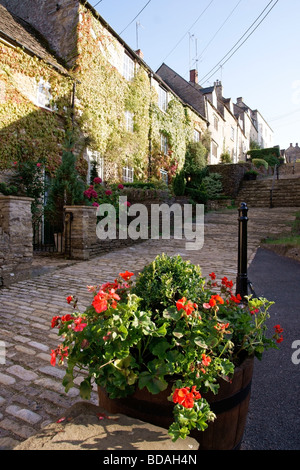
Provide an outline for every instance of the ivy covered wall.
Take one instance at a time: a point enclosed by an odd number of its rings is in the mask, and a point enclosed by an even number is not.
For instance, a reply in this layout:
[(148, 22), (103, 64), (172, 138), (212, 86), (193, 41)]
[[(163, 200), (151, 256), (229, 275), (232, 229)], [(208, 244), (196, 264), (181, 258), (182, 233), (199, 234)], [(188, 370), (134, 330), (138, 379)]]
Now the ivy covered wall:
[[(168, 91), (168, 105), (165, 112), (158, 107), (158, 93), (159, 81), (150, 70), (133, 57), (135, 64), (135, 74), (131, 80), (125, 79), (122, 72), (125, 49), (122, 43), (103, 26), (99, 19), (93, 15), (91, 10), (81, 5), (77, 32), (78, 42), (78, 55), (74, 71), (79, 83), (76, 89), (77, 117), (80, 127), (88, 138), (88, 145), (104, 157), (107, 179), (120, 179), (122, 166), (126, 165), (134, 167), (136, 179), (147, 179), (149, 160), (151, 164), (151, 175), (158, 178), (158, 168), (174, 171), (183, 166), (187, 142), (193, 139), (194, 127), (203, 133), (206, 128), (206, 122), (179, 100), (175, 95)], [(125, 110), (133, 114), (133, 130), (126, 130)], [(169, 151), (165, 154), (161, 152), (161, 133), (167, 137)]]
[[(0, 42), (0, 171), (11, 167), (12, 163), (17, 160), (45, 161), (45, 169), (53, 175), (61, 161), (61, 155), (66, 131), (72, 127), (76, 135), (77, 168), (82, 175), (87, 173), (86, 148), (97, 151), (104, 159), (105, 179), (109, 181), (120, 181), (123, 166), (133, 166), (135, 179), (144, 180), (149, 176), (149, 161), (152, 176), (158, 178), (160, 169), (166, 170), (171, 176), (183, 166), (188, 142), (193, 140), (194, 128), (203, 133), (206, 128), (206, 122), (167, 88), (168, 106), (163, 112), (158, 105), (159, 86), (165, 86), (157, 76), (106, 26), (91, 8), (80, 3), (78, 13), (77, 26), (73, 31), (75, 57), (71, 69), (63, 73), (37, 57), (33, 57), (20, 48), (8, 46)], [(50, 84), (52, 110), (37, 105), (37, 90), (40, 79)], [(135, 74), (131, 79), (125, 78), (123, 72), (123, 63), (126, 52), (134, 61)], [(132, 128), (127, 128), (125, 112), (130, 112), (133, 120)], [(168, 148), (165, 152), (161, 150), (161, 135), (167, 138)], [(72, 103), (75, 83), (75, 113), (72, 120)], [(70, 6), (70, 14), (74, 13)]]
[[(12, 163), (16, 160), (24, 160), (45, 161), (45, 169), (52, 175), (61, 162), (61, 150), (64, 139), (65, 131), (71, 124), (70, 113), (73, 84), (71, 77), (62, 74), (54, 68), (38, 58), (27, 54), (22, 48), (13, 48), (0, 43), (0, 170), (10, 168)], [(55, 108), (54, 112), (37, 105), (37, 91), (40, 78), (51, 85), (51, 105)], [(85, 171), (85, 164), (79, 162), (80, 171)]]

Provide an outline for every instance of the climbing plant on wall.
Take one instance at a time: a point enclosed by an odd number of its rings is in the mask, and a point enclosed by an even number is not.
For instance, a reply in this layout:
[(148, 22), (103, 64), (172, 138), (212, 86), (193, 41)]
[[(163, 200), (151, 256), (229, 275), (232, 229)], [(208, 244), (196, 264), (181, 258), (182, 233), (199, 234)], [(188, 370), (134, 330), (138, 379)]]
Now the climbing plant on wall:
[[(45, 161), (47, 171), (52, 174), (59, 165), (61, 160), (61, 146), (64, 139), (65, 129), (69, 127), (71, 123), (69, 113), (73, 82), (70, 77), (61, 73), (54, 68), (38, 58), (30, 56), (20, 48), (13, 49), (1, 44), (0, 49), (0, 164), (0, 170), (9, 168), (12, 162), (18, 159), (22, 160)], [(45, 109), (36, 105), (36, 91), (40, 78), (50, 85), (52, 100), (53, 110)]]

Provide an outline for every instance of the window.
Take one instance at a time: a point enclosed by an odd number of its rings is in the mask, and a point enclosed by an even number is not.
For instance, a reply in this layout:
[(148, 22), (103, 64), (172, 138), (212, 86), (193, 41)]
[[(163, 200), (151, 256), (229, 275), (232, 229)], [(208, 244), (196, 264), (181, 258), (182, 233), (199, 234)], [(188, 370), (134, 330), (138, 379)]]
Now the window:
[(37, 86), (37, 105), (44, 108), (49, 109), (51, 109), (51, 104), (52, 96), (50, 92), (51, 87), (49, 83), (46, 80), (46, 82), (42, 79), (41, 78)]
[(134, 114), (129, 111), (125, 111), (125, 117), (126, 127), (127, 131), (132, 132), (134, 131)]
[(231, 139), (234, 140), (235, 134), (234, 129), (235, 128), (231, 127)]
[(126, 166), (127, 167), (123, 167), (122, 172), (122, 178), (124, 182), (133, 182), (134, 178), (134, 169), (132, 167)]
[(218, 125), (219, 121), (217, 117), (215, 115), (214, 118), (214, 126), (215, 130), (219, 131), (218, 130)]
[(201, 135), (199, 131), (195, 129), (194, 130), (194, 142), (200, 142), (200, 135)]
[(160, 169), (161, 180), (166, 184), (168, 185), (168, 174), (166, 170), (162, 169)]
[(128, 80), (132, 80), (134, 77), (134, 61), (125, 53), (124, 52), (123, 67), (123, 74), (124, 78)]
[(164, 88), (159, 87), (158, 98), (158, 103), (159, 107), (162, 111), (166, 111), (168, 103), (167, 94), (166, 90), (162, 89)]
[(217, 152), (218, 148), (217, 144), (213, 141), (212, 142), (211, 146), (212, 144), (211, 150), (212, 148), (212, 153), (213, 157), (217, 158)]
[(161, 133), (161, 151), (163, 154), (167, 154), (168, 152), (168, 140), (167, 136)]
[(87, 180), (88, 184), (90, 182), (90, 178), (92, 167), (95, 167), (97, 173), (99, 178), (100, 177), (103, 181), (104, 177), (104, 160), (102, 156), (101, 157), (100, 152), (89, 149), (86, 150), (88, 165)]

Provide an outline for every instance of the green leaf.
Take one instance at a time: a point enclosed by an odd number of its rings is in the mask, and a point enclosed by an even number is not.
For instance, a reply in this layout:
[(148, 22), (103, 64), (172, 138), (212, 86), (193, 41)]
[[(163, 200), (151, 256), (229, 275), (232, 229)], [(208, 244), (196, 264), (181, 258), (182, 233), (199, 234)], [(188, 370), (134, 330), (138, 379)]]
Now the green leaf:
[(181, 313), (175, 308), (177, 307), (171, 307), (169, 308), (164, 310), (163, 315), (163, 317), (167, 319), (171, 319), (177, 321), (181, 318)]
[(201, 337), (197, 337), (194, 339), (194, 343), (198, 346), (204, 349), (207, 349), (208, 348), (207, 344), (203, 341)]
[(91, 387), (92, 389), (90, 382), (87, 380), (85, 380), (81, 382), (80, 387), (80, 394), (81, 398), (88, 400), (90, 399), (91, 391)]
[(139, 377), (139, 380), (138, 385), (141, 390), (145, 387), (146, 387), (150, 393), (155, 394), (159, 393), (159, 392), (164, 390), (167, 388), (168, 384), (166, 381), (162, 380), (155, 376), (153, 376), (150, 372), (144, 371), (146, 372), (141, 373)]
[(66, 373), (62, 381), (63, 386), (65, 387), (65, 391), (68, 392), (74, 385), (73, 380), (73, 376), (70, 374)]
[(159, 342), (153, 347), (151, 352), (156, 356), (157, 356), (161, 359), (164, 359), (165, 357), (166, 349), (167, 351), (170, 347), (170, 344), (165, 340)]
[(156, 331), (156, 333), (155, 331), (156, 336), (165, 336), (167, 333), (167, 324), (165, 323), (159, 327)]

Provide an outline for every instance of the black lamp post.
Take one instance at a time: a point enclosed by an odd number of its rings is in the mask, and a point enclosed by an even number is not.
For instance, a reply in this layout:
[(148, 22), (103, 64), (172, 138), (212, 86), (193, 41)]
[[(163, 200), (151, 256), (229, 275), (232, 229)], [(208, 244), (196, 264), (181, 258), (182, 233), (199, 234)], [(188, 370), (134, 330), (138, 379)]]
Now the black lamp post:
[(238, 221), (239, 219), (238, 238), (238, 265), (237, 270), (238, 270), (236, 282), (236, 295), (240, 294), (243, 302), (246, 295), (248, 295), (248, 287), (247, 264), (247, 238), (248, 208), (246, 203), (242, 202), (239, 209), (239, 214)]

